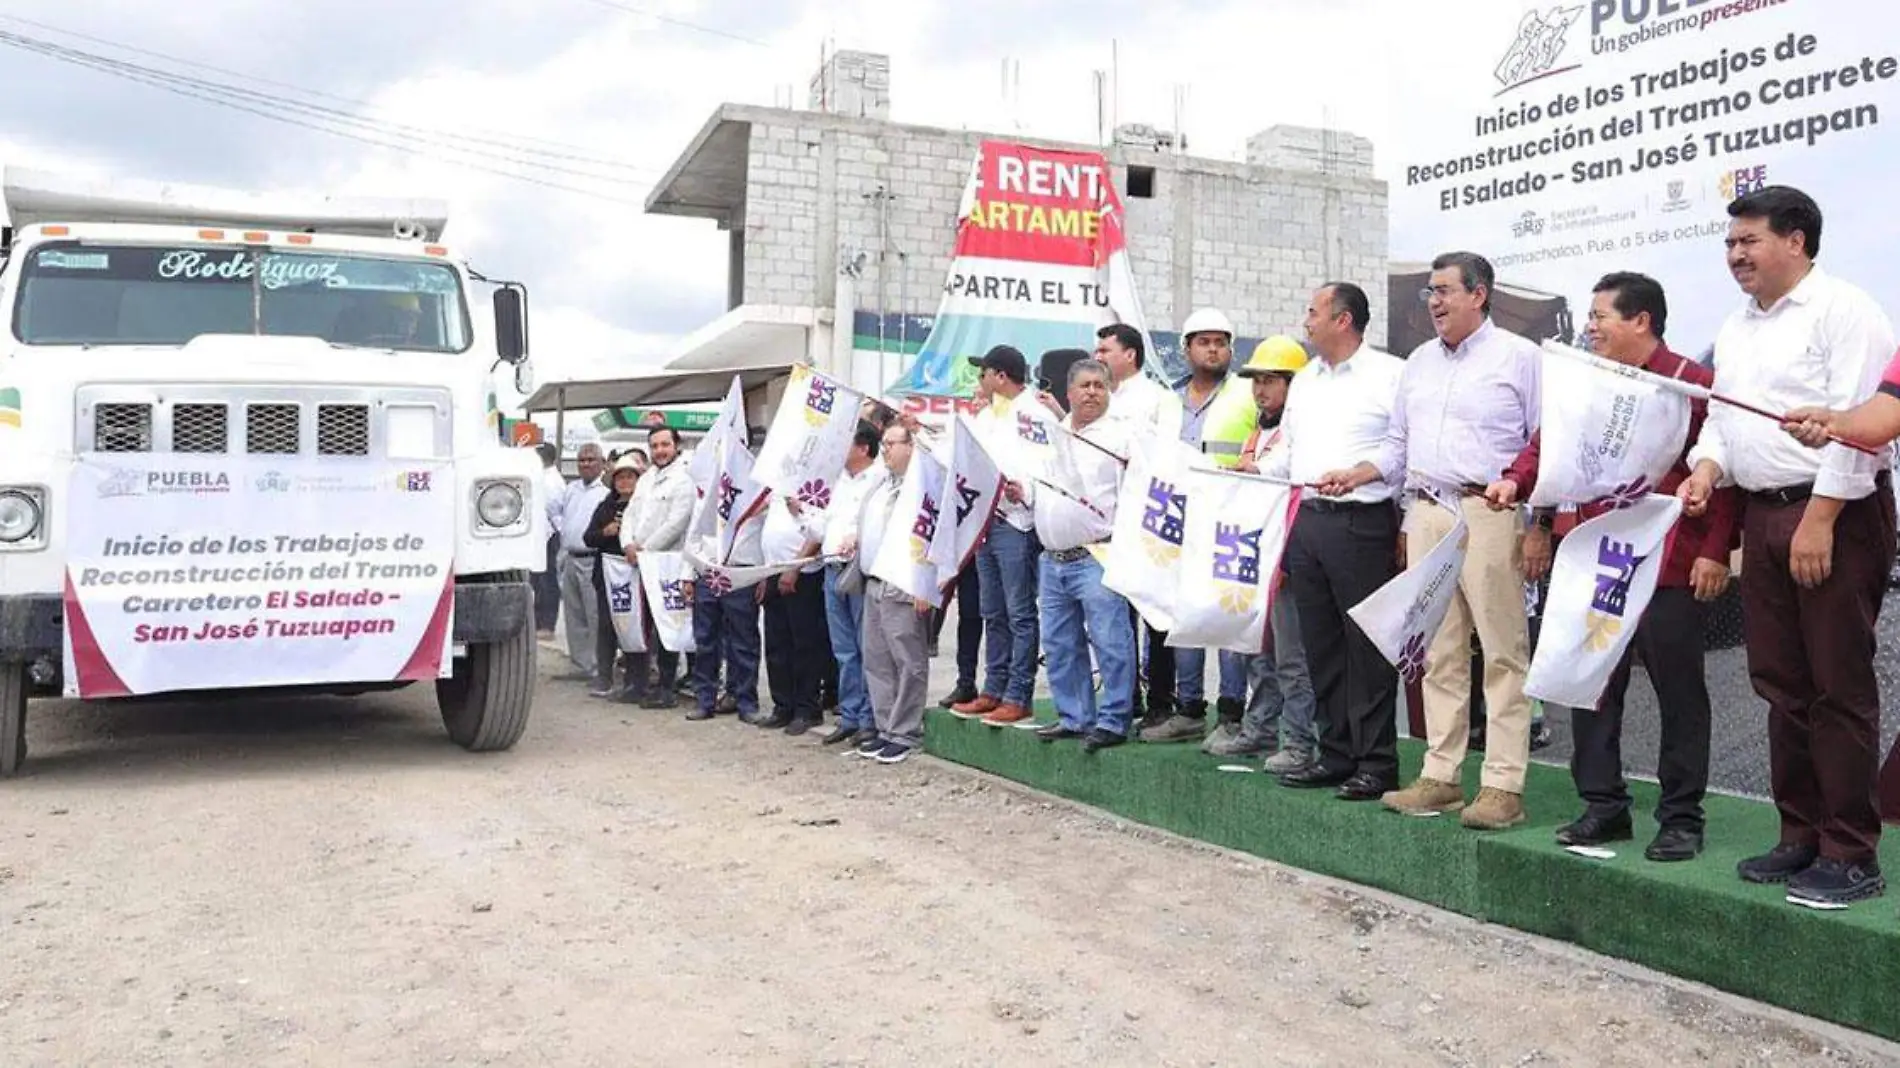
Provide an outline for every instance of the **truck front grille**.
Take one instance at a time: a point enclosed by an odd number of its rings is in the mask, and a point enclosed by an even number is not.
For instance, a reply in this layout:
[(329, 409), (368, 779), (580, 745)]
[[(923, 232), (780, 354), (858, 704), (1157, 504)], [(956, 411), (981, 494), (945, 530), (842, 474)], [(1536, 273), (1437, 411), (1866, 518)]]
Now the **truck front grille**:
[(301, 408), (298, 404), (261, 403), (248, 405), (246, 411), (246, 451), (252, 454), (271, 455), (293, 455), (300, 452), (301, 425)]
[(368, 408), (363, 405), (347, 404), (323, 404), (318, 406), (317, 433), (317, 450), (320, 456), (367, 456), (370, 450), (370, 420)]
[(153, 410), (151, 405), (135, 403), (111, 403), (98, 405), (95, 410), (93, 429), (94, 449), (100, 452), (130, 453), (150, 451), (152, 447)]
[(220, 454), (228, 450), (228, 407), (222, 404), (191, 403), (174, 405), (172, 409), (172, 448), (174, 452)]
[[(75, 452), (282, 456), (377, 457), (387, 449), (388, 425), (396, 418), (412, 419), (417, 408), (433, 412), (433, 447), (414, 459), (452, 456), (452, 404), (449, 392), (442, 388), (256, 385), (82, 386), (76, 394)], [(417, 445), (413, 423), (404, 423), (404, 450)]]

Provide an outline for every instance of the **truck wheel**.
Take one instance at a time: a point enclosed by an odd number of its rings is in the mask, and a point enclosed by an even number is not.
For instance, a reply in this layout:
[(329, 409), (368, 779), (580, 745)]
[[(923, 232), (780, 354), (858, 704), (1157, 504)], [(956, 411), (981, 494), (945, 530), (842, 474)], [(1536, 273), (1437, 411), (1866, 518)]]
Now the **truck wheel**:
[(452, 677), (436, 681), (439, 708), (451, 740), (471, 752), (505, 751), (513, 746), (526, 731), (537, 676), (535, 632), (531, 621), (524, 620), (515, 636), (500, 642), (469, 645), (466, 656), (456, 662)]
[(26, 758), (27, 746), (25, 733), (28, 688), (27, 665), (23, 663), (0, 664), (0, 778), (11, 777), (18, 773)]

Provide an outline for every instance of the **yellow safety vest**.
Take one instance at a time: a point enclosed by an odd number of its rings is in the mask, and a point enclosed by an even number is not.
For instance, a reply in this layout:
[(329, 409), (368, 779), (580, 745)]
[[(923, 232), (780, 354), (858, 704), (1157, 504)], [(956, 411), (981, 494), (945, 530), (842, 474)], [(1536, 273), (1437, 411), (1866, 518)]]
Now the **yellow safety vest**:
[(1235, 468), (1240, 463), (1244, 446), (1258, 426), (1258, 409), (1253, 399), (1251, 381), (1231, 373), (1208, 409), (1202, 427), (1201, 451), (1220, 468)]

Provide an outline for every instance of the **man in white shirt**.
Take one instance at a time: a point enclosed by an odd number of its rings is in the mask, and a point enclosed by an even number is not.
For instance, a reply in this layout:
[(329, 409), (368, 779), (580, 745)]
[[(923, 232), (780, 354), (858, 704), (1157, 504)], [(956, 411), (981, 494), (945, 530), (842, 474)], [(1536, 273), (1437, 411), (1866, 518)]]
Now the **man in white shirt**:
[[(823, 562), (815, 562), (762, 583), (761, 609), (768, 692), (772, 706), (772, 714), (756, 723), (762, 728), (783, 730), (788, 736), (799, 737), (822, 724), (821, 695), (831, 660), (823, 587)], [(763, 562), (773, 564), (818, 556), (822, 535), (806, 522), (804, 507), (791, 497), (775, 494), (767, 509), (761, 532)]]
[(552, 443), (543, 442), (533, 447), (543, 464), (542, 479), (543, 511), (549, 522), (549, 536), (547, 541), (545, 570), (535, 575), (533, 583), (536, 625), (539, 639), (552, 639), (561, 604), (560, 581), (558, 511), (566, 491), (566, 482), (559, 469), (559, 451)]
[[(1812, 451), (1785, 434), (1777, 422), (1714, 403), (1689, 457), (1694, 472), (1677, 488), (1688, 515), (1702, 514), (1714, 486), (1734, 484), (1745, 493), (1741, 590), (1750, 674), (1755, 691), (1769, 704), (1771, 789), (1781, 816), (1780, 843), (1770, 852), (1740, 862), (1739, 877), (1752, 883), (1787, 883), (1789, 901), (1819, 908), (1842, 907), (1884, 892), (1876, 851), (1882, 829), (1875, 802), (1880, 720), (1875, 627), (1895, 553), (1895, 510), (1887, 446), (1862, 453), (1839, 443)], [(1770, 186), (1730, 203), (1727, 262), (1749, 301), (1730, 315), (1717, 334), (1713, 364), (1716, 393), (1771, 411), (1853, 407), (1875, 394), (1896, 339), (1890, 320), (1865, 292), (1817, 267), (1823, 215), (1812, 199), (1793, 187)]]
[[(1112, 378), (1111, 411), (1133, 433), (1153, 433), (1155, 440), (1177, 440), (1181, 437), (1182, 408), (1179, 396), (1146, 373), (1146, 345), (1142, 334), (1132, 326), (1118, 323), (1103, 327), (1097, 333), (1096, 359), (1107, 367)], [(1132, 714), (1141, 728), (1157, 727), (1167, 722), (1175, 712), (1176, 652), (1166, 645), (1167, 634), (1146, 625), (1131, 605), (1131, 618), (1139, 636), (1146, 633), (1146, 668), (1137, 670)], [(1148, 697), (1144, 704), (1141, 690), (1144, 678)]]
[(1342, 486), (1350, 469), (1379, 455), (1387, 435), (1405, 366), (1402, 360), (1364, 344), (1364, 333), (1371, 316), (1365, 290), (1350, 282), (1333, 282), (1316, 290), (1306, 314), (1306, 335), (1318, 355), (1293, 378), (1279, 440), (1259, 465), (1264, 474), (1322, 488), (1304, 497), (1285, 554), (1285, 588), (1298, 612), (1316, 704), (1320, 751), (1313, 764), (1280, 778), (1290, 788), (1332, 788), (1345, 800), (1376, 801), (1399, 784), (1396, 716), (1397, 672), (1346, 612), (1396, 576), (1399, 535), (1398, 487), (1378, 478), (1346, 491)]
[(604, 681), (611, 688), (612, 665), (596, 664), (597, 630), (606, 623), (599, 618), (594, 579), (599, 554), (584, 543), (583, 536), (595, 510), (610, 492), (602, 477), (605, 462), (599, 445), (588, 442), (577, 451), (578, 480), (565, 486), (557, 504), (550, 507), (550, 521), (560, 533), (559, 580), (568, 656), (577, 670), (557, 677), (564, 681)]
[[(648, 448), (653, 465), (641, 476), (623, 522), (622, 542), (627, 548), (627, 559), (637, 567), (640, 552), (669, 552), (681, 550), (696, 497), (685, 463), (680, 460), (678, 431), (668, 428), (656, 428), (649, 433)], [(661, 648), (657, 652), (658, 682), (641, 706), (650, 709), (669, 709), (677, 706), (675, 690), (679, 665), (679, 655)], [(644, 662), (638, 668), (644, 674)]]
[[(826, 745), (857, 744), (875, 738), (877, 734), (863, 672), (862, 643), (864, 600), (862, 588), (850, 593), (839, 590), (838, 581), (846, 567), (842, 559), (824, 569), (825, 619), (838, 674), (838, 722), (822, 743)], [(826, 557), (844, 557), (846, 544), (855, 544), (859, 537), (858, 526), (866, 499), (888, 481), (889, 469), (878, 461), (881, 433), (871, 424), (860, 421), (847, 459), (844, 476), (838, 481), (830, 507), (823, 512), (807, 511), (808, 531), (820, 529), (820, 554)]]
[[(1068, 487), (1075, 497), (1065, 496), (1048, 486), (1008, 487), (1031, 502), (1037, 533), (1044, 550), (1039, 561), (1039, 599), (1043, 648), (1058, 722), (1035, 732), (1045, 743), (1078, 738), (1087, 752), (1124, 744), (1130, 733), (1136, 647), (1128, 602), (1102, 584), (1103, 566), (1097, 554), (1112, 534), (1117, 490), (1125, 467), (1116, 457), (1128, 455), (1128, 428), (1110, 414), (1109, 370), (1098, 360), (1083, 359), (1070, 366), (1067, 389), (1070, 413), (1062, 424), (1098, 448), (1072, 442), (1076, 484)], [(1099, 706), (1091, 677), (1090, 649), (1102, 674)]]
[[(927, 647), (932, 605), (880, 579), (867, 576), (864, 598), (863, 641), (863, 670), (875, 725), (875, 736), (861, 740), (853, 750), (859, 755), (886, 765), (902, 762), (921, 745), (924, 729), (924, 709), (929, 666)], [(867, 492), (855, 540), (848, 536), (843, 550), (868, 568), (890, 532), (894, 507), (915, 448), (912, 432), (901, 422), (893, 422), (882, 431), (881, 449), (890, 478)]]
[[(986, 676), (978, 699), (953, 706), (953, 713), (997, 726), (1014, 724), (1033, 717), (1030, 708), (1037, 671), (1038, 621), (1036, 601), (1038, 572), (1033, 510), (1022, 502), (1000, 500), (998, 514), (976, 556), (980, 579), (980, 598), (985, 624)], [(1043, 405), (1038, 395), (1026, 388), (1029, 368), (1020, 350), (1000, 344), (971, 362), (980, 368), (983, 385), (997, 399), (977, 417), (979, 421), (1003, 419), (1012, 428), (1022, 405)]]

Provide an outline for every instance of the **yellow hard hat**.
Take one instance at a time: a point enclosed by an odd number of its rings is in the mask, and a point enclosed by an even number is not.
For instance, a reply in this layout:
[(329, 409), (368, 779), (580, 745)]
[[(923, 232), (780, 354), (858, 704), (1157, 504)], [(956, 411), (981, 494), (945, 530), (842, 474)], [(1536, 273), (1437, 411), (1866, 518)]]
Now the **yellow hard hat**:
[(1295, 374), (1309, 362), (1306, 350), (1299, 342), (1285, 335), (1275, 335), (1262, 340), (1258, 343), (1246, 365), (1237, 372), (1243, 377), (1254, 377), (1269, 373)]

